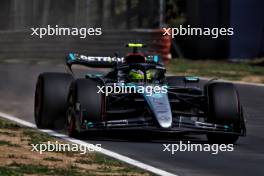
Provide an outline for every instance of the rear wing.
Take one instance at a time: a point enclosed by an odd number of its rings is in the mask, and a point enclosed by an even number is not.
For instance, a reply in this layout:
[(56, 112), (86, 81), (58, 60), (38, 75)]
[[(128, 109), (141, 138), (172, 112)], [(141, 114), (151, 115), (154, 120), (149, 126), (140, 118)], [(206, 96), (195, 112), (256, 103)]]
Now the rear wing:
[(121, 58), (117, 57), (113, 57), (107, 56), (109, 57), (95, 56), (88, 56), (80, 54), (74, 53), (69, 53), (66, 57), (66, 62), (67, 66), (71, 69), (72, 65), (82, 65), (90, 67), (103, 68), (111, 68), (118, 64), (119, 63), (123, 63), (124, 58), (122, 56)]

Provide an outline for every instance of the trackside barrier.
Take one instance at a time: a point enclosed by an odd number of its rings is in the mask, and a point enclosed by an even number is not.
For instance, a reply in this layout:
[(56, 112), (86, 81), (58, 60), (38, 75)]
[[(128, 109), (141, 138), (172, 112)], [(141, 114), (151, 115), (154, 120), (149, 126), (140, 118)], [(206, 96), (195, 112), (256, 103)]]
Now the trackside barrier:
[(154, 38), (153, 42), (153, 46), (157, 52), (157, 53), (161, 55), (165, 63), (169, 62), (169, 59), (170, 61), (172, 57), (171, 54), (171, 50), (172, 40), (171, 36), (167, 35), (162, 35), (164, 34), (164, 30), (162, 29), (157, 29), (155, 33), (152, 34), (154, 34), (153, 38)]
[(164, 31), (158, 30), (150, 30), (131, 30), (129, 31), (125, 30), (115, 31), (107, 30), (102, 32), (104, 33), (100, 36), (88, 36), (84, 39), (80, 39), (79, 37), (75, 36), (45, 36), (41, 39), (36, 36), (31, 36), (31, 31), (0, 31), (0, 59), (26, 59), (24, 58), (39, 59), (43, 58), (46, 59), (60, 59), (64, 58), (66, 53), (71, 52), (75, 52), (87, 54), (97, 56), (114, 56), (115, 51), (120, 55), (124, 55), (128, 52), (132, 52), (130, 48), (126, 48), (125, 45), (130, 42), (141, 42), (147, 44), (148, 46), (146, 49), (150, 52), (159, 54), (166, 60), (170, 59), (170, 49), (171, 41), (170, 37), (162, 35)]

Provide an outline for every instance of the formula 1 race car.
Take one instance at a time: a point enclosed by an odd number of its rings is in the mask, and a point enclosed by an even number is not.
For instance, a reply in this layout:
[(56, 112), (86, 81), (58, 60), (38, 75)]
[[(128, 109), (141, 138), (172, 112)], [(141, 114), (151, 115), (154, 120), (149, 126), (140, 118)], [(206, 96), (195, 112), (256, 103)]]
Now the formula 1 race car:
[(126, 46), (133, 48), (133, 52), (128, 54), (124, 57), (99, 57), (87, 56), (75, 53), (70, 53), (66, 58), (66, 64), (72, 73), (72, 66), (77, 64), (89, 67), (104, 68), (112, 68), (107, 74), (94, 74), (88, 73), (82, 78), (74, 79), (73, 74), (67, 73), (43, 73), (39, 75), (36, 86), (35, 99), (35, 121), (38, 128), (46, 128), (50, 129), (65, 125), (68, 132), (69, 136), (75, 136), (82, 132), (92, 130), (111, 130), (115, 129), (146, 130), (161, 132), (176, 133), (191, 133), (206, 134), (209, 142), (216, 143), (235, 143), (240, 136), (246, 136), (246, 131), (245, 122), (243, 114), (243, 109), (240, 103), (238, 92), (232, 83), (221, 82), (212, 80), (202, 84), (198, 77), (190, 76), (165, 76), (166, 69), (158, 55), (145, 55), (137, 50), (145, 45), (136, 43), (131, 43)]

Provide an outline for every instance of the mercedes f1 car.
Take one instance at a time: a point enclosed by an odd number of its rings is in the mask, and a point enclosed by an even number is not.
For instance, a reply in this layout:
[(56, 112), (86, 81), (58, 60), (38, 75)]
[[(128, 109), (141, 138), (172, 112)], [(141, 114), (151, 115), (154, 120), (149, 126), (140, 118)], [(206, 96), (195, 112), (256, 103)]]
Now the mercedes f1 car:
[[(89, 73), (85, 74), (83, 78), (74, 78), (74, 74), (66, 73), (43, 73), (38, 76), (35, 95), (35, 121), (38, 128), (54, 128), (65, 125), (68, 132), (69, 136), (75, 136), (81, 132), (93, 130), (111, 130), (116, 129), (147, 130), (172, 133), (191, 133), (206, 134), (209, 142), (216, 143), (235, 143), (240, 136), (246, 136), (246, 131), (245, 122), (243, 114), (243, 110), (236, 87), (231, 83), (222, 82), (211, 80), (202, 85), (198, 77), (190, 76), (165, 76), (166, 69), (158, 55), (145, 55), (138, 50), (145, 45), (132, 43), (127, 46), (133, 48), (133, 52), (129, 53), (123, 58), (117, 56), (113, 57), (99, 57), (87, 56), (75, 53), (70, 53), (66, 58), (66, 64), (72, 73), (72, 65), (79, 64), (89, 67), (104, 68), (112, 68), (107, 74)], [(113, 91), (109, 92), (114, 86), (118, 86), (122, 88), (132, 88), (134, 92), (121, 91), (117, 92)], [(158, 92), (152, 90), (163, 90)], [(147, 91), (149, 88), (153, 92)]]

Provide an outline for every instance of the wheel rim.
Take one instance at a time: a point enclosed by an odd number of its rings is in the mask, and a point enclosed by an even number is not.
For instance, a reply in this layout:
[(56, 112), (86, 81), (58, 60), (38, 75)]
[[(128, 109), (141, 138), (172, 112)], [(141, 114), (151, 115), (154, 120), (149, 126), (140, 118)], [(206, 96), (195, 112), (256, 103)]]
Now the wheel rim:
[(67, 122), (68, 126), (68, 132), (69, 136), (73, 135), (73, 134), (75, 130), (75, 122), (73, 113), (74, 113), (73, 98), (72, 94), (71, 93), (69, 100), (69, 105), (67, 118), (68, 124)]
[(75, 126), (73, 118), (71, 118), (68, 128), (68, 134), (71, 135), (75, 132), (74, 131)]
[(37, 125), (39, 125), (41, 120), (40, 118), (42, 107), (42, 86), (40, 78), (37, 83), (36, 89), (35, 100), (35, 121)]

